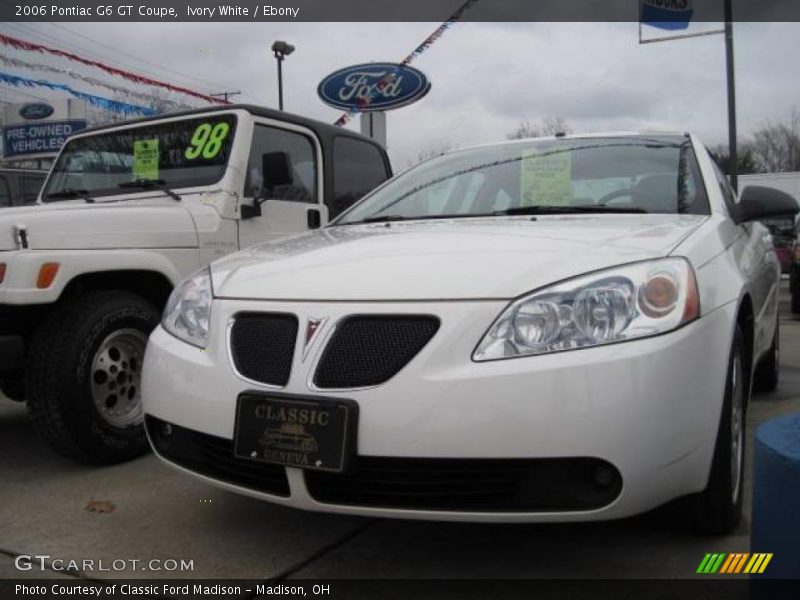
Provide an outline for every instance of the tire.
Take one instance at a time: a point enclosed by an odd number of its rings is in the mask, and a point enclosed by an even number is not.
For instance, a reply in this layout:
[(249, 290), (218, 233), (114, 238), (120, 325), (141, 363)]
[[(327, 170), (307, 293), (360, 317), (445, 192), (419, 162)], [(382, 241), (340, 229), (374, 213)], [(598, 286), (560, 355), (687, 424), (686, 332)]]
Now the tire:
[[(745, 419), (749, 388), (746, 378), (746, 358), (741, 330), (737, 327), (733, 341), (729, 360), (723, 405), (708, 484), (704, 491), (681, 499), (677, 505), (677, 515), (687, 527), (697, 533), (712, 534), (727, 534), (734, 530), (741, 518), (743, 489), (745, 445)], [(738, 422), (738, 432), (734, 433), (733, 422)], [(734, 448), (734, 439), (739, 440)]]
[(119, 291), (96, 291), (70, 300), (55, 309), (38, 329), (31, 342), (26, 374), (27, 404), (35, 429), (54, 449), (63, 455), (87, 464), (113, 464), (132, 459), (146, 452), (148, 447), (144, 431), (139, 381), (144, 350), (148, 335), (159, 321), (159, 314), (155, 307), (135, 294)]
[(773, 392), (777, 387), (779, 379), (780, 363), (780, 352), (779, 319), (777, 319), (772, 343), (767, 355), (762, 359), (756, 369), (754, 376), (753, 387), (754, 391), (763, 392)]
[(800, 273), (797, 265), (793, 265), (790, 274), (790, 285), (791, 307), (791, 312), (795, 314), (800, 314)]

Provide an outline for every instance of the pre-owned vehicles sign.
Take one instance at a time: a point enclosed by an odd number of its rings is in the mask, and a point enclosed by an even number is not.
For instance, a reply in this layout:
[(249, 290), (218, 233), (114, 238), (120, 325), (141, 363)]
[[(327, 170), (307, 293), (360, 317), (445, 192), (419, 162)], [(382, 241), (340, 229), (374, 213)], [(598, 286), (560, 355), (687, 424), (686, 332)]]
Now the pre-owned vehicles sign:
[(54, 157), (68, 137), (87, 127), (85, 101), (72, 99), (58, 99), (45, 102), (35, 102), (7, 105), (3, 112), (3, 154), (5, 158), (39, 158)]
[(81, 120), (69, 120), (67, 121), (58, 121), (36, 122), (5, 127), (3, 131), (4, 151), (5, 158), (11, 157), (35, 154), (56, 154), (67, 138), (74, 133), (86, 127), (86, 122)]

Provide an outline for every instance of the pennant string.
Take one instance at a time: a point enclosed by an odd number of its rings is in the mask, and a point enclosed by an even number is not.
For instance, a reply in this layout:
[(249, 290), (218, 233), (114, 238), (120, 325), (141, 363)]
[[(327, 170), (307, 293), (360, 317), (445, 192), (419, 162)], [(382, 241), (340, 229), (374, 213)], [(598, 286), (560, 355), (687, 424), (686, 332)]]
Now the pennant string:
[(38, 63), (31, 63), (23, 60), (2, 55), (0, 55), (0, 60), (6, 67), (18, 68), (35, 71), (39, 71), (59, 75), (65, 75), (79, 80), (91, 85), (103, 87), (117, 93), (126, 95), (150, 103), (157, 102), (163, 105), (167, 105), (174, 111), (188, 109), (193, 107), (188, 105), (170, 100), (160, 98), (151, 94), (148, 94), (111, 84), (93, 77), (86, 76), (74, 71), (67, 69), (62, 69)]
[(149, 85), (164, 88), (174, 92), (178, 92), (216, 104), (229, 104), (228, 101), (197, 92), (183, 87), (174, 85), (110, 66), (98, 61), (84, 58), (72, 53), (40, 44), (30, 42), (9, 36), (4, 34), (0, 34), (0, 43), (18, 50), (51, 54), (60, 57), (89, 66), (98, 68), (112, 75), (122, 77), (135, 83)]
[(42, 87), (54, 91), (66, 92), (75, 97), (82, 100), (95, 107), (124, 115), (140, 114), (146, 116), (152, 116), (158, 114), (155, 108), (122, 102), (90, 94), (76, 90), (68, 85), (42, 80), (35, 80), (11, 74), (0, 72), (0, 83), (16, 87)]

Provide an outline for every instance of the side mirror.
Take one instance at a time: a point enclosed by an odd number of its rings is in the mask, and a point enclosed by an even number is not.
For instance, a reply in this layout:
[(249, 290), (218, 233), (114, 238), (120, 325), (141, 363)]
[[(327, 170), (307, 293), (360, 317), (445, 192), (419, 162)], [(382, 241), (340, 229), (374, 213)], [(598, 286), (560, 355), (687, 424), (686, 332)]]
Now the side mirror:
[(261, 216), (262, 215), (261, 202), (255, 199), (253, 205), (242, 204), (240, 207), (241, 219), (245, 220)]
[(791, 195), (776, 189), (760, 186), (746, 186), (742, 192), (740, 200), (736, 207), (734, 219), (737, 224), (770, 218), (792, 216), (800, 212), (800, 208), (795, 200)]
[(241, 205), (241, 218), (244, 220), (262, 216), (263, 213), (261, 204), (266, 201), (271, 190), (279, 186), (291, 185), (293, 182), (289, 153), (281, 152), (264, 153), (261, 158), (263, 183), (262, 190), (263, 196), (254, 198), (252, 205)]

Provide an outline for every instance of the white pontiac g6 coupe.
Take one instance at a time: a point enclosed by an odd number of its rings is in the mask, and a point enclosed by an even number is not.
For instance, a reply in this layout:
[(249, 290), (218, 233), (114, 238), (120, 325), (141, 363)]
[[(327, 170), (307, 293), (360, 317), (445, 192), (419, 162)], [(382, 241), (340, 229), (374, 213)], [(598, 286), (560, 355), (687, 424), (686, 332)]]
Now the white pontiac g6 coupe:
[(403, 518), (506, 522), (600, 520), (638, 514), (669, 502), (687, 525), (714, 533), (732, 530), (741, 515), (745, 416), (752, 386), (775, 388), (778, 376), (778, 288), (780, 269), (769, 234), (757, 219), (798, 212), (794, 199), (771, 189), (749, 187), (738, 197), (699, 141), (689, 134), (612, 134), (523, 140), (452, 152), (422, 163), (378, 188), (326, 228), (247, 249), (211, 264), (177, 286), (149, 343), (144, 364), (143, 393), (147, 433), (155, 451), (165, 462), (222, 488), (302, 509)]

